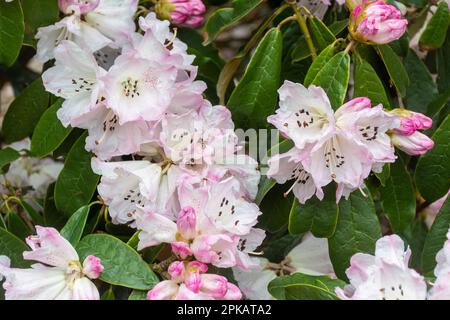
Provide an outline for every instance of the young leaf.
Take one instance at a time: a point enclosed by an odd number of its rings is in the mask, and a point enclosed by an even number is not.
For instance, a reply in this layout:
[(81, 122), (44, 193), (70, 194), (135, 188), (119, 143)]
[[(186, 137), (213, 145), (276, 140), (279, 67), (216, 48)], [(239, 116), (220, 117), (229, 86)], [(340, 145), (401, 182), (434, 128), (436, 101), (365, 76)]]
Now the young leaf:
[(38, 78), (27, 87), (21, 93), (12, 103), (5, 116), (2, 128), (2, 135), (6, 143), (10, 143), (21, 140), (31, 135), (41, 116), (48, 107), (49, 95), (45, 90), (41, 78)]
[(438, 3), (438, 8), (428, 23), (419, 40), (419, 44), (422, 49), (429, 50), (439, 48), (442, 46), (445, 40), (447, 32), (450, 22), (450, 13), (448, 5), (445, 1)]
[(84, 230), (87, 220), (89, 213), (90, 206), (83, 206), (74, 213), (70, 218), (62, 229), (61, 228), (60, 234), (66, 239), (75, 247), (80, 240)]
[(350, 56), (344, 52), (340, 52), (331, 59), (328, 62), (319, 72), (311, 84), (322, 87), (327, 94), (333, 109), (337, 109), (343, 104), (347, 91), (350, 73)]
[(434, 222), (426, 238), (423, 250), (422, 259), (422, 269), (425, 274), (432, 274), (433, 271), (436, 265), (436, 256), (437, 252), (443, 248), (444, 244), (447, 239), (447, 234), (450, 227), (450, 197), (448, 197), (441, 209)]
[(83, 134), (76, 142), (71, 149), (65, 161), (64, 167), (59, 176), (58, 177), (55, 188), (55, 203), (58, 210), (63, 212), (67, 215), (71, 215), (73, 213), (79, 208), (89, 203), (96, 189), (99, 178), (99, 176), (93, 173), (91, 167), (91, 154), (85, 150), (85, 144), (86, 134)]
[(22, 45), (24, 34), (24, 19), (20, 1), (7, 2), (4, 0), (0, 2), (0, 65), (10, 66), (14, 64), (20, 52)]
[(390, 169), (390, 176), (386, 181), (386, 185), (380, 189), (382, 204), (384, 211), (390, 222), (392, 228), (395, 233), (399, 233), (409, 226), (416, 214), (416, 203), (414, 191), (411, 178), (401, 157), (398, 157), (395, 163), (391, 164)]
[(344, 282), (338, 279), (332, 279), (326, 276), (312, 276), (299, 273), (296, 273), (291, 275), (278, 277), (270, 282), (268, 287), (269, 293), (279, 300), (339, 300), (335, 293), (335, 288), (345, 286)]
[(325, 198), (321, 201), (315, 196), (307, 201), (305, 204), (300, 204), (295, 198), (292, 206), (289, 218), (289, 224), (288, 228), (290, 234), (301, 234), (308, 231), (312, 232), (314, 236), (321, 238), (328, 238), (334, 235), (337, 223), (339, 212), (339, 208), (336, 203), (335, 194), (335, 187), (332, 185), (324, 188)]
[(20, 156), (19, 152), (11, 148), (7, 147), (8, 148), (2, 149), (0, 151), (0, 172), (2, 172), (3, 167), (18, 159)]
[(354, 97), (368, 97), (371, 101), (374, 106), (381, 103), (384, 108), (390, 109), (390, 104), (384, 87), (376, 72), (370, 64), (366, 61), (364, 59), (356, 58), (356, 65), (354, 71)]
[(333, 236), (328, 239), (330, 257), (336, 274), (339, 279), (347, 279), (345, 272), (350, 265), (350, 260), (353, 255), (359, 252), (373, 254), (375, 249), (375, 243), (381, 236), (381, 228), (375, 210), (375, 206), (370, 195), (366, 199), (359, 191), (355, 191), (350, 196), (348, 200), (342, 199), (339, 204), (339, 216), (336, 230)]
[(282, 36), (280, 30), (273, 28), (264, 36), (251, 59), (246, 71), (243, 77), (233, 92), (228, 102), (228, 106), (232, 112), (235, 123), (238, 128), (263, 128), (267, 127), (267, 117), (274, 112), (277, 101), (277, 91), (280, 85), (281, 62), (282, 52)]
[(41, 117), (34, 130), (31, 143), (31, 155), (37, 157), (42, 157), (46, 156), (58, 148), (70, 133), (72, 129), (71, 127), (65, 128), (61, 123), (57, 117), (57, 110), (61, 107), (63, 100), (59, 100), (47, 109)]
[(410, 83), (410, 80), (407, 73), (401, 60), (389, 45), (379, 45), (377, 47), (379, 54), (383, 61), (390, 77), (394, 85), (397, 89), (400, 95), (403, 97), (406, 95), (406, 90)]
[(448, 115), (434, 134), (432, 139), (435, 143), (434, 148), (430, 150), (425, 154), (421, 156), (418, 162), (415, 173), (415, 179), (418, 190), (423, 197), (431, 203), (445, 195), (450, 188), (450, 115)]
[(308, 71), (304, 80), (304, 86), (308, 87), (313, 81), (319, 72), (334, 55), (334, 51), (335, 47), (334, 43), (324, 49), (313, 62), (310, 67)]
[(93, 255), (101, 259), (101, 262), (104, 267), (104, 271), (100, 275), (101, 280), (113, 285), (123, 286), (129, 288), (140, 290), (149, 290), (159, 281), (157, 277), (146, 263), (142, 259), (136, 251), (120, 240), (112, 236), (105, 234), (93, 234), (85, 237), (80, 241), (76, 249), (82, 262), (88, 255)]
[(264, 0), (233, 0), (231, 8), (222, 8), (214, 12), (209, 18), (204, 27), (208, 37), (204, 44), (210, 44), (217, 36), (220, 32), (227, 28), (231, 26), (249, 13), (259, 5)]

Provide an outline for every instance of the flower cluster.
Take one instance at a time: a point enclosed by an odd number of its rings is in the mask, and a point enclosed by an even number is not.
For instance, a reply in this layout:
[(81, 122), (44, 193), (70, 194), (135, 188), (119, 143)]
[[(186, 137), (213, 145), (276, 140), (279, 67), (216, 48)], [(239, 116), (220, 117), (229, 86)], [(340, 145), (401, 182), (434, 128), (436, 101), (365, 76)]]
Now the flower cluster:
[[(55, 65), (44, 72), (42, 76), (45, 88), (55, 95), (66, 99), (57, 114), (63, 125), (87, 129), (86, 149), (97, 155), (92, 160), (93, 171), (102, 176), (98, 191), (114, 223), (127, 225), (140, 231), (138, 250), (165, 242), (170, 244), (173, 252), (183, 264), (196, 259), (201, 273), (205, 263), (224, 268), (239, 266), (248, 270), (254, 263), (249, 254), (261, 244), (265, 236), (264, 230), (254, 228), (260, 213), (258, 206), (251, 202), (256, 196), (260, 175), (257, 162), (245, 154), (235, 133), (230, 111), (225, 106), (213, 106), (202, 95), (206, 88), (205, 82), (196, 81), (197, 67), (193, 66), (194, 57), (187, 54), (187, 46), (171, 31), (169, 22), (158, 20), (154, 12), (139, 20), (140, 32), (121, 33), (121, 37), (111, 37), (115, 42), (93, 50), (72, 38), (59, 41), (55, 50), (47, 46), (45, 50), (55, 57)], [(104, 1), (81, 2), (60, 1), (61, 9), (73, 18), (86, 15), (82, 22), (91, 21), (87, 17), (101, 9)], [(240, 298), (240, 294), (212, 293), (214, 298)], [(212, 285), (210, 275), (204, 274), (199, 278), (206, 288)], [(191, 265), (186, 265), (185, 277), (194, 272)], [(166, 296), (160, 292), (150, 297), (178, 296), (168, 292)], [(126, 12), (133, 13), (133, 3), (128, 4)], [(196, 285), (186, 287), (197, 294)], [(177, 284), (180, 276), (172, 278)], [(116, 10), (123, 10), (122, 4)]]
[(280, 106), (275, 115), (269, 116), (268, 121), (278, 128), (284, 137), (293, 140), (295, 147), (285, 153), (273, 156), (268, 162), (269, 166), (268, 176), (273, 177), (279, 184), (294, 179), (292, 190), (300, 202), (304, 203), (315, 194), (320, 200), (324, 196), (322, 188), (333, 181), (337, 183), (336, 197), (338, 202), (342, 195), (347, 196), (353, 191), (362, 187), (364, 181), (372, 170), (379, 173), (385, 163), (394, 162), (396, 158), (388, 131), (400, 127), (400, 121), (398, 117), (384, 111), (381, 105), (372, 107), (369, 99), (363, 97), (353, 99), (342, 106), (334, 112), (327, 96), (322, 88), (314, 86), (307, 88), (299, 84), (286, 81), (279, 90), (280, 100)]
[(337, 295), (342, 299), (349, 300), (422, 300), (446, 300), (450, 299), (450, 230), (447, 235), (448, 240), (445, 242), (444, 246), (438, 253), (436, 257), (437, 265), (434, 271), (436, 279), (431, 289), (427, 292), (427, 285), (424, 278), (414, 270), (409, 268), (408, 264), (412, 252), (409, 248), (404, 252), (404, 244), (400, 237), (396, 235), (386, 236), (378, 240), (376, 244), (375, 256), (367, 254), (358, 253), (352, 257), (351, 264), (346, 273), (350, 281), (350, 285), (346, 286), (344, 289), (336, 288)]

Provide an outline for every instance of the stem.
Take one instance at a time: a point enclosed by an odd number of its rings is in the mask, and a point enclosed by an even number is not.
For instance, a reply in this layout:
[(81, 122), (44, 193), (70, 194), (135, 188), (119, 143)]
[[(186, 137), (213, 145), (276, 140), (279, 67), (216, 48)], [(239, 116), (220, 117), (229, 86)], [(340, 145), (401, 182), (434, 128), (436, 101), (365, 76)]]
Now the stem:
[(351, 40), (345, 49), (344, 52), (347, 53), (350, 51), (355, 43), (353, 40)]
[(306, 21), (304, 17), (300, 11), (296, 3), (290, 3), (291, 7), (294, 11), (300, 28), (304, 36), (311, 54), (313, 61), (315, 60), (317, 56), (316, 49), (313, 43), (311, 35), (307, 26)]
[(280, 28), (287, 23), (288, 23), (297, 19), (296, 18), (295, 16), (292, 16), (288, 17), (283, 20), (278, 24), (277, 28)]

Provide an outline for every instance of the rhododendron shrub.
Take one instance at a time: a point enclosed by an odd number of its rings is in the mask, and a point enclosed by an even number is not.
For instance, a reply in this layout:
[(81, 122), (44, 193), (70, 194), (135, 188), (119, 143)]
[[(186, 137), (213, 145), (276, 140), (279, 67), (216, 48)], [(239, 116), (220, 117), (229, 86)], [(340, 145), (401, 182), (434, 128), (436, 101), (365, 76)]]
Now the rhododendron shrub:
[(305, 299), (362, 300), (450, 300), (450, 81), (450, 11), (448, 2), (350, 0), (346, 1), (244, 0), (225, 1), (201, 0), (39, 0), (0, 1), (0, 297), (9, 300), (95, 300), (104, 299), (157, 300), (261, 300)]

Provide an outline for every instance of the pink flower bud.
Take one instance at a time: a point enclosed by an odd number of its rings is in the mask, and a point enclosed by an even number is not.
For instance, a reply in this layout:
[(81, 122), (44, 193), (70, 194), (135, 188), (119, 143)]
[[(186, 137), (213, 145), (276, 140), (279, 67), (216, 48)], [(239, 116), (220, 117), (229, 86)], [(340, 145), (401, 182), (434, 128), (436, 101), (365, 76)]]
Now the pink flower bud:
[(202, 274), (201, 277), (201, 291), (211, 296), (216, 299), (223, 299), (226, 294), (228, 290), (228, 282), (226, 278), (222, 276), (214, 274)]
[(393, 134), (391, 137), (391, 140), (394, 146), (408, 154), (414, 156), (423, 154), (434, 147), (434, 142), (430, 138), (423, 134), (417, 131), (410, 135)]
[(396, 134), (405, 135), (411, 135), (418, 130), (426, 130), (432, 127), (433, 122), (432, 119), (422, 114), (402, 109), (396, 109), (390, 112), (401, 117), (401, 122), (400, 127), (394, 130)]
[(180, 261), (175, 261), (169, 266), (168, 271), (173, 281), (178, 281), (184, 277), (185, 268), (184, 263), (185, 262)]
[(193, 28), (197, 27), (203, 23), (203, 15), (206, 11), (206, 7), (201, 0), (160, 0), (155, 7), (155, 9), (159, 17), (163, 19), (170, 20), (173, 24), (180, 25)]
[(102, 266), (101, 261), (98, 257), (90, 255), (84, 260), (83, 265), (83, 274), (92, 279), (95, 279), (99, 277), (101, 273), (104, 269), (103, 264)]
[(191, 207), (184, 207), (180, 212), (177, 220), (177, 224), (178, 230), (183, 237), (188, 240), (195, 238), (196, 232), (196, 215), (195, 210)]
[(406, 19), (402, 19), (400, 11), (396, 8), (381, 1), (374, 2), (363, 3), (354, 8), (350, 24), (350, 32), (355, 39), (359, 41), (371, 44), (386, 44), (398, 39), (404, 34), (408, 22)]
[(171, 244), (172, 252), (177, 256), (183, 260), (187, 259), (187, 257), (191, 256), (193, 253), (188, 244), (184, 242), (174, 242), (172, 243)]
[(98, 7), (100, 0), (58, 0), (58, 4), (61, 11), (66, 14), (84, 14), (92, 11)]
[(365, 97), (359, 97), (351, 100), (346, 103), (339, 108), (346, 112), (356, 112), (360, 111), (364, 109), (370, 109), (371, 107), (371, 101), (369, 98)]

